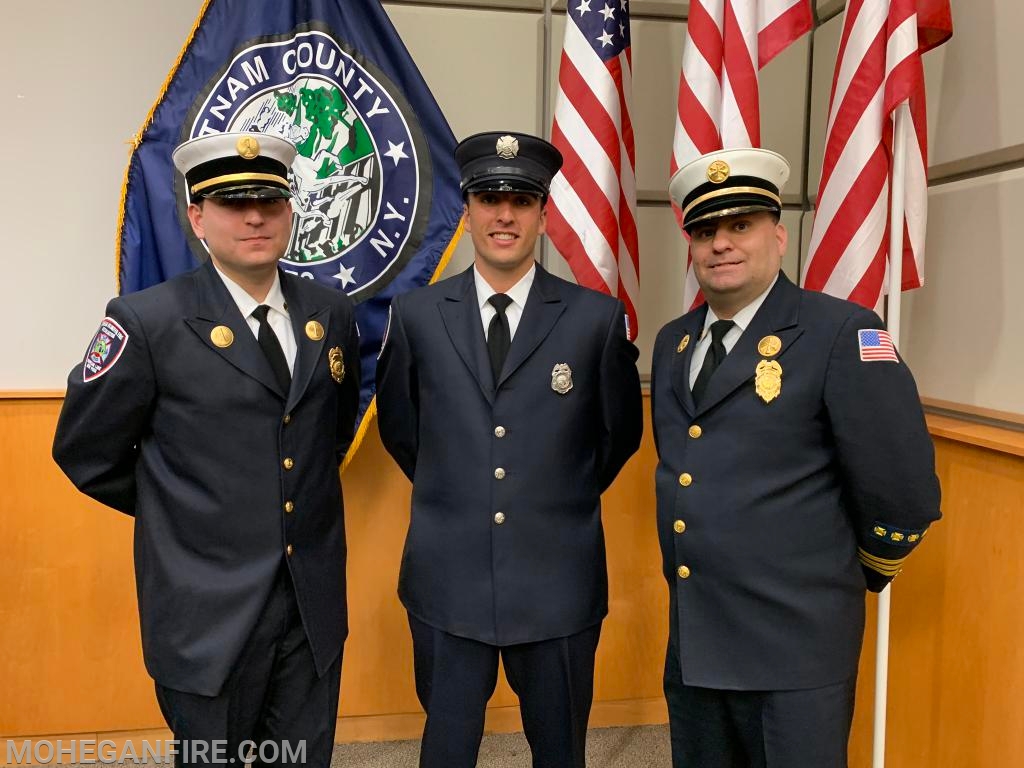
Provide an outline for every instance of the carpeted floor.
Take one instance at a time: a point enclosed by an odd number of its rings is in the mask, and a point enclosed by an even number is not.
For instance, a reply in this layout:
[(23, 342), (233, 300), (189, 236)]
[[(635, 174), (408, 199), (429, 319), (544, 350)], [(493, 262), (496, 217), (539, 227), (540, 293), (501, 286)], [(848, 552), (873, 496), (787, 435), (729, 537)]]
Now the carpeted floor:
[[(640, 727), (591, 729), (588, 734), (587, 753), (587, 768), (669, 768), (671, 761), (667, 726), (644, 726)], [(417, 768), (419, 741), (401, 741), (397, 742), (341, 744), (335, 747), (331, 768)], [(508, 734), (489, 734), (484, 737), (479, 756), (478, 768), (531, 768), (530, 750), (522, 733)]]

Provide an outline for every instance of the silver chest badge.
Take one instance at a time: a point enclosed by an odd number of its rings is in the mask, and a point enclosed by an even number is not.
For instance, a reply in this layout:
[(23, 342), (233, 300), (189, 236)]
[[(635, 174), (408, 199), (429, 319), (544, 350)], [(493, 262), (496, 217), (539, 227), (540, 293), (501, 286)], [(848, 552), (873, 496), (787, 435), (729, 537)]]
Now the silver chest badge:
[(573, 388), (572, 373), (568, 364), (560, 363), (554, 366), (551, 377), (551, 386), (554, 391), (559, 394), (564, 395)]

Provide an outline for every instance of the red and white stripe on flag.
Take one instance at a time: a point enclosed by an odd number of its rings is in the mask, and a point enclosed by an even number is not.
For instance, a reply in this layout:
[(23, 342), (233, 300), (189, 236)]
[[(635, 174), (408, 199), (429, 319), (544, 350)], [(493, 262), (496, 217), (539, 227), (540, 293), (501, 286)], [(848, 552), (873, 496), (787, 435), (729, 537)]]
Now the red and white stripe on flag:
[[(813, 15), (810, 0), (691, 0), (681, 67), (670, 174), (689, 161), (716, 149), (760, 146), (758, 70), (813, 26)], [(702, 300), (688, 257), (684, 301), (687, 308), (698, 305)], [(681, 223), (681, 211), (673, 205), (677, 218)]]
[(870, 308), (878, 306), (885, 289), (891, 206), (890, 198), (896, 107), (909, 100), (910, 121), (905, 121), (905, 209), (902, 290), (922, 286), (927, 203), (927, 142), (924, 77), (920, 54), (946, 41), (953, 34), (949, 0), (850, 0), (847, 5), (831, 94), (825, 152), (809, 252), (801, 280), (804, 287), (848, 299)]
[(561, 61), (551, 141), (565, 157), (561, 172), (553, 179), (547, 211), (547, 234), (581, 285), (621, 298), (626, 308), (629, 339), (635, 339), (638, 327), (637, 310), (639, 299), (639, 260), (636, 215), (635, 154), (631, 114), (631, 57), (628, 0), (570, 0)]

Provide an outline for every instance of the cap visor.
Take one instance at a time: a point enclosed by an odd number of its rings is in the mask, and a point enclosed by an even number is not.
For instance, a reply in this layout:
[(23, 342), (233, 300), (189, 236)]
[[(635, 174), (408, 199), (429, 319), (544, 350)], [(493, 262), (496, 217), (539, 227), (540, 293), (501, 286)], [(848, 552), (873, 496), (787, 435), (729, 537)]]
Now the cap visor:
[(293, 197), (289, 190), (276, 186), (265, 186), (243, 185), (222, 188), (199, 196), (208, 198), (225, 199), (276, 199)]

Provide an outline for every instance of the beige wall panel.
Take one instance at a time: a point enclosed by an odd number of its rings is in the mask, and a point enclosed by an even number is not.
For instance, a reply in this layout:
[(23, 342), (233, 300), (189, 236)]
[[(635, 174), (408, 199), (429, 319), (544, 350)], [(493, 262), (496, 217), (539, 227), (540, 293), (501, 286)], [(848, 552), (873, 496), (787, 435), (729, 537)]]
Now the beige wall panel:
[(660, 206), (641, 206), (638, 211), (639, 245), (641, 266), (640, 277), (639, 333), (636, 343), (640, 351), (638, 365), (641, 375), (649, 375), (654, 342), (658, 332), (664, 324), (685, 312), (682, 296), (686, 270), (686, 245), (670, 207)]
[(924, 288), (904, 294), (904, 330), (902, 351), (914, 371), (923, 396), (1024, 415), (1024, 389), (1019, 385), (1024, 375), (1024, 344), (1020, 338), (1024, 327), (1024, 306), (1019, 297), (1024, 280), (1024, 261), (1019, 256), (1019, 222), (1024, 205), (1024, 170), (1020, 169), (931, 188), (929, 199), (929, 220)]
[[(641, 199), (668, 200), (667, 192), (681, 60), (686, 27), (684, 23), (646, 20), (631, 20), (633, 68), (633, 123), (636, 148), (636, 171), (638, 195)], [(560, 20), (553, 61), (557, 63), (561, 50), (564, 19)], [(553, 74), (557, 79), (557, 69)]]
[[(1020, 42), (1020, 31), (1024, 26), (1024, 4), (1005, 0), (975, 0), (971, 2), (953, 2), (954, 35), (948, 43), (924, 56), (928, 85), (931, 166), (954, 165), (948, 171), (964, 169), (965, 160), (976, 156), (995, 155), (995, 159), (1003, 160), (1024, 158), (1024, 90), (1020, 86), (1020, 73), (1024, 67), (1024, 47)], [(973, 165), (985, 164), (985, 158), (980, 158)]]
[(544, 133), (541, 110), (543, 51), (543, 14), (492, 10), (477, 10), (399, 5), (386, 5), (387, 11), (446, 117), (457, 139), (482, 131), (507, 129), (535, 133)]
[(827, 18), (834, 14), (842, 11), (845, 6), (844, 0), (816, 0), (816, 14), (819, 19)]
[(133, 0), (106, 0), (101, 4), (57, 0), (44, 10), (36, 4), (5, 2), (0, 27), (0, 91), (4, 97), (4, 118), (0, 123), (6, 176), (18, 182), (2, 186), (0, 204), (5, 212), (5, 279), (19, 289), (8, 292), (0, 308), (0, 323), (9, 328), (31, 323), (32, 333), (13, 333), (7, 343), (8, 359), (18, 363), (0, 366), (0, 388), (62, 387), (73, 361), (80, 359), (115, 285), (114, 244), (122, 180), (128, 158), (129, 140), (140, 128), (197, 17), (202, 0), (182, 0), (140, 3)]
[(808, 132), (808, 157), (807, 194), (811, 203), (815, 203), (822, 170), (831, 87), (836, 59), (843, 27), (843, 15), (839, 14), (820, 26), (813, 32), (814, 38), (811, 78), (811, 102)]

